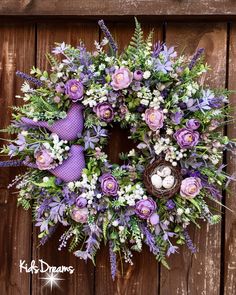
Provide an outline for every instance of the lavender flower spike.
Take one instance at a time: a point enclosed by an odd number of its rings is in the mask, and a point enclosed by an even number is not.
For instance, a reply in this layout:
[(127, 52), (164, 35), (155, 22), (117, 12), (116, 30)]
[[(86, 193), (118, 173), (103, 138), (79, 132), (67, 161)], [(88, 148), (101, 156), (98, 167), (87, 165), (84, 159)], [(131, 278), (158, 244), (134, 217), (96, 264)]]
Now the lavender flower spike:
[(116, 53), (118, 49), (117, 45), (112, 36), (110, 32), (106, 26), (103, 20), (100, 20), (99, 19), (98, 24), (100, 27), (102, 31), (107, 38), (109, 42), (112, 49), (113, 49), (114, 53)]
[(204, 48), (199, 48), (194, 55), (188, 67), (189, 67), (190, 70), (193, 68), (197, 61), (203, 53), (204, 52)]
[(196, 248), (193, 243), (187, 230), (185, 229), (183, 233), (185, 238), (186, 244), (189, 249), (192, 253), (196, 253), (197, 252)]
[(39, 87), (40, 87), (44, 84), (41, 81), (35, 78), (20, 71), (18, 71), (17, 70), (16, 75), (23, 79), (28, 81), (34, 84)]
[(19, 160), (12, 160), (8, 161), (0, 161), (0, 167), (13, 167), (22, 166), (24, 165), (23, 161)]
[(110, 240), (109, 244), (109, 248), (110, 260), (111, 271), (111, 275), (114, 282), (115, 278), (117, 271), (117, 263), (116, 254), (113, 250), (113, 244)]

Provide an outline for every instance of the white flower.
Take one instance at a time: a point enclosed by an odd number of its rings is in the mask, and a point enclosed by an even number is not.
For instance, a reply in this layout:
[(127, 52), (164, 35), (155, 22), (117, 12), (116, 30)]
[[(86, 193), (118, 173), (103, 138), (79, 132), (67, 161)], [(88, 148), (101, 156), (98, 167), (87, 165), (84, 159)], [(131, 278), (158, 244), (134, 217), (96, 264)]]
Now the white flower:
[(74, 183), (73, 182), (69, 182), (67, 185), (69, 189), (69, 190), (73, 191), (74, 189)]
[(166, 132), (168, 135), (172, 135), (173, 134), (173, 130), (169, 128), (167, 128)]
[(150, 71), (145, 71), (143, 74), (143, 78), (146, 79), (148, 79), (151, 75)]
[(43, 180), (44, 184), (45, 183), (49, 181), (49, 177), (44, 177)]
[(24, 130), (20, 133), (24, 136), (27, 136), (28, 135), (28, 131)]
[(181, 216), (184, 212), (182, 208), (178, 208), (177, 211), (177, 215)]
[(99, 67), (100, 72), (101, 71), (105, 69), (106, 68), (105, 64), (100, 64)]
[(114, 220), (112, 223), (113, 226), (116, 227), (117, 227), (119, 223), (118, 220)]
[(132, 157), (135, 156), (135, 149), (133, 149), (128, 153), (128, 157)]
[(25, 93), (29, 92), (31, 88), (30, 87), (29, 83), (28, 82), (24, 82), (21, 88), (21, 90), (24, 94)]
[(189, 214), (190, 212), (190, 208), (186, 208), (185, 211), (186, 214)]

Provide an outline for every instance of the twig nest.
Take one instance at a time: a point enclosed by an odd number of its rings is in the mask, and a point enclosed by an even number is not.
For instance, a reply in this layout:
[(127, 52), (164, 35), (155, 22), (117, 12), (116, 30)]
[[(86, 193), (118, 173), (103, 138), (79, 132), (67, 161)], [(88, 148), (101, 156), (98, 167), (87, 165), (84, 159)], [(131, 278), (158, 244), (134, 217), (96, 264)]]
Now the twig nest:
[(144, 183), (148, 192), (152, 195), (158, 197), (166, 197), (168, 198), (172, 196), (178, 192), (180, 188), (181, 179), (181, 175), (179, 167), (175, 167), (171, 165), (172, 164), (168, 162), (161, 159), (158, 159), (152, 163), (147, 166), (144, 172)]

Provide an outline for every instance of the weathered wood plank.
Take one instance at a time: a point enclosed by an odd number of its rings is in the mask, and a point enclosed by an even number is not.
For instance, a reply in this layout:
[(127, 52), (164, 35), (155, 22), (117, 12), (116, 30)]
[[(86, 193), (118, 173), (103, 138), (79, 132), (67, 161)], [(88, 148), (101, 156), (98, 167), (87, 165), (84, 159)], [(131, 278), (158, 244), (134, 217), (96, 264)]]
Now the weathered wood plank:
[(197, 1), (193, 0), (186, 1), (174, 0), (121, 0), (117, 1), (113, 0), (100, 0), (102, 1), (92, 0), (89, 1), (85, 0), (66, 0), (62, 1), (58, 0), (50, 0), (52, 1), (44, 0), (39, 1), (29, 0), (2, 0), (0, 4), (0, 14), (4, 15), (79, 15), (91, 16), (92, 15), (96, 16), (103, 15), (154, 15), (158, 16), (175, 15), (209, 15), (213, 16), (220, 15), (227, 15), (232, 16), (236, 14), (236, 2), (229, 0), (201, 0)]
[[(35, 260), (42, 259), (50, 265), (54, 265), (59, 266), (63, 265), (68, 266), (73, 266), (75, 270), (72, 275), (68, 274), (69, 275), (63, 274), (61, 277), (65, 280), (60, 283), (61, 289), (55, 288), (51, 293), (50, 288), (43, 288), (44, 282), (39, 279), (40, 275), (34, 275), (32, 285), (32, 295), (45, 294), (66, 294), (70, 295), (78, 293), (84, 295), (93, 295), (94, 281), (93, 277), (94, 273), (94, 269), (91, 262), (86, 263), (77, 258), (66, 250), (58, 253), (59, 238), (65, 228), (59, 227), (54, 235), (43, 247), (37, 248), (38, 242), (36, 235), (36, 230), (34, 233), (34, 239), (33, 256)], [(65, 24), (61, 23), (59, 24), (39, 24), (37, 31), (37, 66), (43, 69), (49, 68), (47, 62), (44, 56), (45, 53), (51, 50), (54, 46), (54, 42), (64, 42), (74, 45), (78, 45), (80, 40), (84, 40), (85, 44), (89, 49), (93, 49), (94, 40), (99, 38), (98, 28), (92, 24), (70, 23)]]
[[(233, 212), (226, 209), (225, 214), (225, 242), (224, 253), (225, 257), (224, 288), (224, 294), (236, 294), (236, 218), (235, 214), (236, 210), (235, 196), (236, 186), (236, 182), (232, 182), (229, 187), (229, 192), (226, 197), (226, 206), (230, 208)], [(236, 27), (236, 23), (233, 23), (231, 27), (230, 34), (229, 61), (229, 75), (228, 86), (230, 90), (236, 90)], [(235, 177), (236, 163), (236, 156), (229, 152), (227, 159), (228, 166), (227, 167), (227, 171), (230, 175), (234, 174)], [(229, 126), (228, 124), (227, 133), (230, 138), (236, 138), (236, 125), (234, 120)], [(232, 107), (232, 115), (235, 121), (236, 113), (235, 107), (236, 105), (236, 95), (234, 92), (230, 98), (230, 104)]]
[[(120, 271), (114, 283), (111, 278), (109, 257), (108, 252), (108, 248), (103, 247), (100, 251), (96, 260), (95, 285), (95, 291), (96, 295), (141, 295), (145, 294), (152, 295), (156, 295), (158, 292), (159, 279), (158, 281), (158, 265), (153, 256), (145, 246), (142, 253), (135, 253), (133, 258), (134, 266), (126, 265), (125, 264), (123, 277)], [(108, 151), (110, 161), (118, 163), (119, 159), (118, 154), (123, 151), (128, 151), (130, 150), (132, 143), (126, 139), (130, 131), (120, 129), (116, 126), (115, 130), (111, 130), (111, 139), (109, 140)], [(127, 46), (134, 31), (134, 24), (121, 23), (111, 24), (107, 23), (110, 28), (114, 38), (118, 43), (120, 51), (126, 46)], [(155, 41), (162, 40), (162, 30), (160, 24), (150, 23), (152, 24), (143, 24), (143, 28), (146, 35), (153, 27), (155, 31), (154, 38)]]
[[(221, 268), (220, 264), (221, 256), (221, 224), (213, 226), (208, 226), (202, 223), (200, 230), (196, 230), (193, 226), (191, 229), (190, 234), (198, 249), (198, 253), (193, 258), (188, 249), (180, 249), (180, 254), (170, 258), (169, 263), (171, 267), (170, 271), (162, 268), (161, 273), (161, 284), (160, 295), (190, 295), (208, 294), (215, 295), (220, 293), (220, 272)], [(211, 65), (212, 71), (208, 74), (206, 82), (213, 87), (224, 87), (226, 78), (226, 49), (227, 27), (224, 23), (219, 24), (207, 23), (196, 23), (194, 24), (171, 24), (167, 25), (167, 31), (166, 35), (168, 44), (177, 45), (177, 49), (180, 53), (184, 48), (186, 53), (192, 55), (197, 48), (204, 47), (206, 50), (206, 62)]]
[[(29, 294), (30, 290), (30, 275), (28, 274), (19, 272), (19, 265), (20, 259), (30, 262), (31, 258), (31, 216), (30, 212), (26, 212), (22, 209), (18, 209), (16, 205), (17, 194), (13, 194), (12, 190), (7, 189), (8, 184), (15, 176), (19, 170), (2, 168), (0, 170), (0, 213), (1, 217), (0, 230), (0, 255), (1, 259), (0, 276), (0, 286), (1, 294), (7, 295), (8, 294)], [(28, 25), (20, 24), (0, 24), (0, 103), (1, 107), (0, 124), (1, 129), (10, 124), (11, 112), (10, 106), (15, 105), (20, 105), (22, 102), (14, 96), (20, 93), (20, 86), (23, 81), (15, 76), (16, 69), (28, 72), (28, 68), (32, 66), (34, 62), (35, 46), (34, 42), (35, 34), (34, 26), (29, 24)], [(1, 134), (1, 137), (7, 138), (8, 134)]]

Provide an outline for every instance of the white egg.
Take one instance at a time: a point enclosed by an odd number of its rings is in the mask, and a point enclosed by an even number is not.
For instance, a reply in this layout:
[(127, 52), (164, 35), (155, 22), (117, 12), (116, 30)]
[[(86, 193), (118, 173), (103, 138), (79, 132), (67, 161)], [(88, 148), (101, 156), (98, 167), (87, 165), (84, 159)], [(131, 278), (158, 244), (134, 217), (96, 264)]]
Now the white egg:
[(171, 169), (168, 167), (166, 167), (162, 168), (164, 167), (160, 168), (157, 172), (157, 176), (158, 175), (162, 177), (165, 177), (171, 175)]
[(154, 187), (158, 189), (162, 187), (162, 179), (159, 175), (155, 174), (151, 176), (151, 182)]
[(162, 171), (163, 177), (167, 177), (167, 176), (171, 175), (171, 169), (168, 167), (164, 167)]
[(175, 180), (174, 176), (170, 175), (166, 177), (163, 179), (163, 180), (162, 184), (164, 188), (168, 189), (172, 188), (175, 182)]

